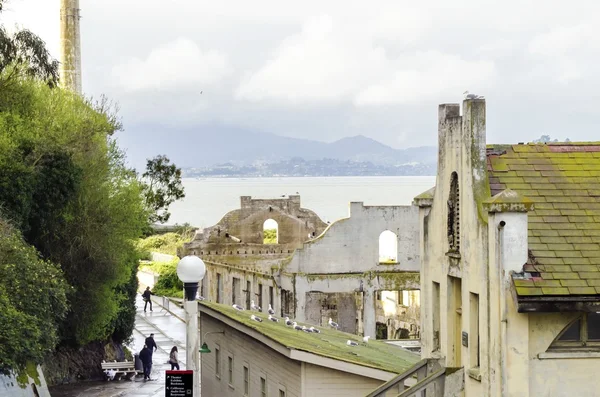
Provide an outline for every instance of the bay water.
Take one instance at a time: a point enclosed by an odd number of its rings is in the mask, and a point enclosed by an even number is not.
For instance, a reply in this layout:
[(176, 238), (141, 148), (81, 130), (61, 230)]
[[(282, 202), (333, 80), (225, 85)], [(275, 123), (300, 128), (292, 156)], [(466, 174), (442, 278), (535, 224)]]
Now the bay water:
[(182, 224), (186, 223), (202, 228), (214, 225), (229, 211), (240, 208), (240, 196), (250, 196), (254, 198), (271, 199), (297, 194), (301, 195), (301, 206), (314, 211), (325, 221), (332, 221), (349, 216), (349, 202), (362, 202), (366, 205), (410, 205), (414, 197), (434, 186), (435, 176), (395, 176), (391, 177), (300, 177), (246, 178), (183, 178), (186, 197), (170, 206), (171, 217), (168, 224)]

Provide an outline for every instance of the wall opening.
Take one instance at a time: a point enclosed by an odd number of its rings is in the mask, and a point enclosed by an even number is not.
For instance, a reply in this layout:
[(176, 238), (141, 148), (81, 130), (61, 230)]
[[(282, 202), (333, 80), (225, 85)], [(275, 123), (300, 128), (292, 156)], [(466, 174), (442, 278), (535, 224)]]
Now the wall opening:
[(263, 244), (278, 244), (278, 225), (276, 221), (272, 219), (267, 219), (263, 225)]
[(222, 297), (222, 278), (220, 273), (217, 273), (216, 275), (217, 279), (216, 292), (216, 302), (218, 303), (222, 303), (221, 299)]
[(462, 351), (462, 280), (459, 278), (448, 276), (447, 300), (448, 306), (447, 318), (448, 318), (447, 339), (449, 348), (448, 353), (449, 361), (453, 367), (462, 367), (462, 359), (461, 355)]
[(451, 176), (450, 191), (449, 197), (447, 203), (448, 208), (447, 231), (449, 246), (449, 251), (456, 252), (460, 252), (460, 198), (459, 191), (458, 176), (456, 172), (453, 172)]
[(470, 354), (470, 367), (479, 367), (480, 365), (479, 321), (479, 294), (470, 293), (470, 311), (469, 315), (470, 319), (469, 341), (468, 342)]
[(397, 236), (393, 231), (387, 230), (380, 234), (379, 239), (379, 263), (397, 263), (398, 253), (398, 241)]
[[(246, 290), (245, 292), (246, 296), (246, 309), (249, 310), (250, 310), (251, 302), (251, 289), (252, 289), (250, 281), (247, 281)], [(260, 302), (257, 306), (262, 307)]]
[(440, 350), (440, 324), (441, 320), (440, 311), (440, 284), (436, 282), (433, 282), (432, 289), (432, 302), (431, 300), (433, 314), (432, 319), (433, 325), (432, 323), (433, 336), (432, 351)]
[(240, 279), (235, 277), (233, 277), (232, 286), (232, 304), (236, 304), (238, 303), (240, 284)]
[(257, 296), (258, 306), (263, 307), (263, 288), (262, 284), (259, 283), (257, 288), (258, 288)]

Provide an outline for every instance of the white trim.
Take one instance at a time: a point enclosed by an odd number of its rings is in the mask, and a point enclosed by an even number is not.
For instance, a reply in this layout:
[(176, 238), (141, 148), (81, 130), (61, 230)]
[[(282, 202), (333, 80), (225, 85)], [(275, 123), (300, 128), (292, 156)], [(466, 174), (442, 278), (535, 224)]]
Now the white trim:
[(538, 359), (582, 359), (591, 358), (600, 359), (600, 352), (595, 351), (591, 352), (563, 351), (565, 352), (546, 352), (538, 354)]

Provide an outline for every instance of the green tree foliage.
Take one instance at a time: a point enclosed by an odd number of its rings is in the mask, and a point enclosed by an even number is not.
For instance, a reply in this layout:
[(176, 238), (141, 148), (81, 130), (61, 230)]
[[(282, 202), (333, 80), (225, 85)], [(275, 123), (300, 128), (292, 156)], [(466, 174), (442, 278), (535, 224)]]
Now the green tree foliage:
[(169, 205), (175, 201), (185, 197), (184, 190), (181, 179), (181, 169), (177, 168), (166, 156), (161, 155), (147, 161), (147, 165), (146, 170), (142, 176), (144, 184), (144, 193), (147, 207), (151, 211), (149, 219), (150, 223), (164, 223), (168, 221), (170, 217), (168, 210)]
[(267, 229), (263, 231), (263, 244), (277, 244), (278, 236), (277, 237), (278, 232), (277, 229)]
[(45, 82), (13, 73), (10, 69), (19, 65), (9, 67), (0, 73), (0, 80), (13, 80), (6, 90), (0, 89), (0, 155), (0, 205), (11, 220), (21, 228), (28, 243), (35, 245), (44, 258), (61, 265), (68, 283), (73, 287), (68, 296), (70, 309), (61, 327), (62, 342), (78, 345), (107, 338), (118, 328), (119, 338), (126, 339), (128, 331), (124, 329), (132, 325), (132, 311), (135, 295), (131, 292), (136, 269), (135, 242), (147, 225), (148, 215), (142, 195), (142, 187), (133, 171), (125, 166), (123, 154), (109, 137), (121, 126), (105, 102), (93, 103), (67, 91), (50, 88)]
[[(8, 33), (4, 27), (0, 25), (0, 73), (9, 68), (11, 73), (0, 80), (0, 87), (4, 86), (7, 82), (15, 82), (11, 77), (16, 74), (20, 74), (40, 79), (51, 87), (57, 86), (59, 78), (58, 68), (59, 64), (58, 61), (52, 58), (46, 48), (43, 40), (28, 30), (21, 30), (12, 35)], [(0, 2), (0, 13), (2, 10), (2, 2)], [(21, 67), (14, 68), (15, 63)]]
[(66, 295), (68, 287), (59, 266), (41, 259), (35, 249), (24, 242), (18, 232), (0, 218), (0, 369), (23, 369), (28, 361), (41, 363), (45, 355), (52, 351), (59, 340), (58, 328), (67, 311), (67, 300)]

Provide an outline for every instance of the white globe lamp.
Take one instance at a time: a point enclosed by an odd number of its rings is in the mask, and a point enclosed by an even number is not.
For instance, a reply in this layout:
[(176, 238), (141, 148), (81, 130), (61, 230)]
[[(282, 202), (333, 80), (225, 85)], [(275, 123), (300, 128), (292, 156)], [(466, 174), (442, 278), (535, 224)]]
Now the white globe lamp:
[(206, 267), (203, 261), (199, 257), (192, 255), (188, 255), (181, 259), (178, 264), (176, 270), (178, 277), (184, 284), (186, 300), (191, 301), (195, 301), (198, 288), (198, 283), (204, 278), (206, 271)]

